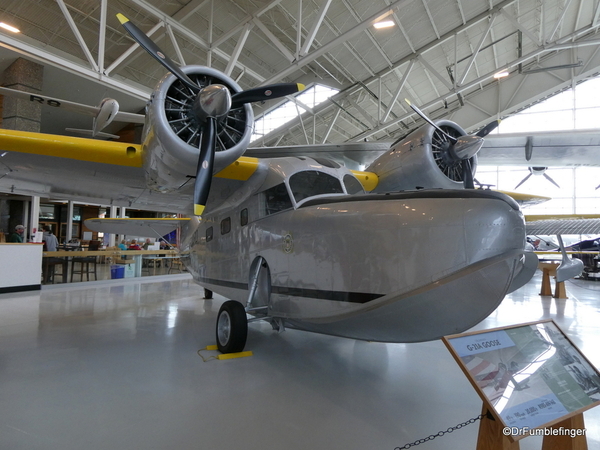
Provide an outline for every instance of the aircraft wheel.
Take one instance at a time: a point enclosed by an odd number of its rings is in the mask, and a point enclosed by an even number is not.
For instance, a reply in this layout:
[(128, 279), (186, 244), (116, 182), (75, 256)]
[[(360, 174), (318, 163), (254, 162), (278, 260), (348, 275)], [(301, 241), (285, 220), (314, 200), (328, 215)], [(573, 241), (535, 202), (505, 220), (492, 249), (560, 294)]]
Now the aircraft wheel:
[(241, 352), (244, 348), (246, 342), (248, 329), (245, 309), (242, 304), (236, 301), (231, 300), (225, 302), (221, 307), (218, 314), (216, 332), (216, 337), (218, 349), (223, 353), (232, 353)]

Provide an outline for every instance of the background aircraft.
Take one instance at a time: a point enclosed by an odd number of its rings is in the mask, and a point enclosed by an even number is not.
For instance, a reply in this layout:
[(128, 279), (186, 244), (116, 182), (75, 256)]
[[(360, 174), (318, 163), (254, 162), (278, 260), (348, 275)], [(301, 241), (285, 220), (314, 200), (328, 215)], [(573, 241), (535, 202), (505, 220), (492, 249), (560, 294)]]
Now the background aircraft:
[(69, 101), (4, 87), (0, 87), (0, 94), (28, 101), (49, 107), (62, 109), (75, 112), (81, 114), (93, 116), (93, 124), (91, 130), (68, 128), (65, 130), (81, 134), (88, 135), (93, 137), (118, 139), (119, 136), (112, 134), (101, 131), (114, 121), (119, 122), (136, 123), (143, 124), (145, 119), (143, 114), (138, 114), (119, 111), (119, 104), (116, 100), (109, 98), (104, 98), (97, 107)]

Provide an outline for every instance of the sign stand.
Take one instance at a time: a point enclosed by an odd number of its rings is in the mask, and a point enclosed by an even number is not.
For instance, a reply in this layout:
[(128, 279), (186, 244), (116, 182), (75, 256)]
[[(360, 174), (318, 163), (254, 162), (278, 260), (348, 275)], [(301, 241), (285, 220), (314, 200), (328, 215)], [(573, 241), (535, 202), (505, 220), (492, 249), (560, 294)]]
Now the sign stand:
[[(483, 417), (480, 423), (476, 450), (520, 450), (520, 445), (518, 441), (512, 442), (503, 432), (504, 425), (499, 421), (494, 419), (485, 404), (482, 410)], [(587, 441), (584, 435), (572, 437), (568, 435), (557, 436), (544, 436), (542, 446), (542, 450), (588, 450)], [(554, 425), (556, 429), (585, 429), (583, 414), (579, 414)]]
[(483, 401), (482, 417), (479, 428), (476, 450), (520, 450), (519, 440), (528, 436), (543, 436), (542, 450), (587, 450), (583, 412), (600, 404), (600, 373), (575, 346), (552, 320), (542, 321), (444, 337), (443, 341)]
[(519, 442), (511, 442), (508, 437), (502, 433), (504, 426), (501, 422), (495, 419), (484, 403), (482, 411), (483, 417), (480, 422), (479, 431), (476, 450), (520, 450)]

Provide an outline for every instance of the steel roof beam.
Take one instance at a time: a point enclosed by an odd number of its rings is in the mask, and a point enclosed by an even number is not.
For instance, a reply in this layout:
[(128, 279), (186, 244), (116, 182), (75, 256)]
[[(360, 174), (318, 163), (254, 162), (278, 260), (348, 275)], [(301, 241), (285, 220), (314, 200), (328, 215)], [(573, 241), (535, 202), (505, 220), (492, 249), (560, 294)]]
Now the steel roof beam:
[(60, 9), (68, 23), (80, 46), (90, 65), (94, 71), (99, 72), (98, 66), (93, 57), (87, 46), (72, 17), (68, 10), (66, 5), (63, 0), (56, 0)]

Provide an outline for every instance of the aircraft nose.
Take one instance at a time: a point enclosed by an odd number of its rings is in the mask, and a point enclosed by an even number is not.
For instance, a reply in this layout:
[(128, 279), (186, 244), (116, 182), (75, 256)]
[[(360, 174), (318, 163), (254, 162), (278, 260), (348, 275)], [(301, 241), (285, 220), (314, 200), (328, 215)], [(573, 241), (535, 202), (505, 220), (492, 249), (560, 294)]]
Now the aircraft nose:
[(486, 201), (480, 202), (474, 201), (472, 206), (466, 212), (464, 221), (466, 254), (468, 259), (467, 263), (471, 263), (500, 255), (511, 251), (524, 249), (525, 239), (525, 225), (522, 213), (514, 201), (505, 195), (506, 198), (497, 197), (497, 201)]

